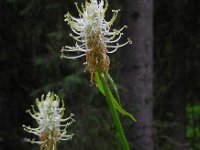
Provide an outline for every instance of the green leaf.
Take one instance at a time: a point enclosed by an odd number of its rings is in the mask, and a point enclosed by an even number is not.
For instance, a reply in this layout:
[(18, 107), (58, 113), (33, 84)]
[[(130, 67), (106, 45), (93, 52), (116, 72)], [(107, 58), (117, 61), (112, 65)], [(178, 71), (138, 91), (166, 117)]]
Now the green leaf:
[(116, 109), (123, 115), (130, 117), (132, 120), (136, 122), (136, 120), (133, 116), (133, 115), (123, 109), (116, 100), (113, 96), (112, 93), (110, 93), (111, 95), (112, 100)]
[(116, 85), (113, 79), (112, 78), (108, 73), (107, 75), (108, 79), (110, 82), (115, 92), (118, 102), (120, 103), (120, 98), (118, 90)]
[[(123, 109), (114, 97), (110, 90), (108, 91), (111, 97), (111, 99), (115, 107), (121, 114), (129, 117), (134, 121), (136, 121), (136, 120), (133, 116), (133, 115)], [(103, 86), (100, 80), (99, 75), (96, 71), (95, 76), (95, 81), (97, 85), (97, 86), (102, 94), (105, 96), (105, 92), (103, 88)]]
[(105, 96), (105, 92), (104, 91), (103, 86), (100, 80), (99, 75), (96, 71), (95, 74), (95, 81), (97, 86), (101, 93)]
[(99, 87), (103, 87), (103, 89), (106, 99), (111, 113), (113, 118), (114, 123), (118, 132), (119, 137), (122, 144), (124, 150), (130, 150), (129, 145), (128, 143), (122, 127), (121, 122), (118, 115), (117, 111), (114, 104), (113, 105), (113, 100), (112, 100), (110, 92), (109, 92), (110, 90), (107, 84), (107, 81), (103, 73), (97, 71), (96, 73), (98, 74), (99, 80)]

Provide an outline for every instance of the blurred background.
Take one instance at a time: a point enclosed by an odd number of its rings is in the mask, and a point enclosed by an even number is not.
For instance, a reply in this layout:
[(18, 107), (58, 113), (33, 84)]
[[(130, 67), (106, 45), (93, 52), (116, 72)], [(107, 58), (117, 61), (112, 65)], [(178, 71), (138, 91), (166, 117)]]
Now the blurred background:
[[(200, 0), (194, 0), (109, 0), (109, 8), (106, 18), (108, 21), (112, 16), (112, 9), (121, 9), (119, 16), (113, 28), (120, 29), (125, 23), (128, 27), (121, 42), (125, 41), (127, 36), (133, 40), (133, 44), (125, 47), (110, 56), (111, 62), (110, 74), (117, 83), (121, 96), (121, 102), (124, 108), (128, 110), (139, 120), (135, 123), (126, 117), (121, 117), (128, 140), (132, 150), (200, 150), (200, 58)], [(84, 58), (75, 61), (64, 59), (60, 59), (60, 49), (65, 45), (74, 45), (75, 42), (69, 37), (70, 29), (68, 25), (64, 21), (64, 15), (69, 11), (73, 16), (78, 16), (73, 0), (0, 0), (0, 7), (0, 119), (0, 150), (38, 150), (39, 146), (24, 142), (25, 137), (33, 138), (34, 136), (27, 133), (22, 129), (22, 124), (30, 125), (36, 127), (37, 125), (34, 121), (25, 111), (35, 104), (35, 99), (43, 94), (47, 94), (48, 91), (53, 91), (63, 99), (65, 100), (66, 109), (65, 116), (68, 116), (71, 112), (75, 114), (76, 122), (68, 129), (69, 133), (75, 133), (73, 140), (59, 143), (58, 150), (113, 150), (122, 149), (120, 142), (117, 136), (115, 128), (104, 97), (99, 93), (95, 86), (90, 86), (90, 75), (84, 72)], [(79, 5), (84, 1), (76, 0)]]

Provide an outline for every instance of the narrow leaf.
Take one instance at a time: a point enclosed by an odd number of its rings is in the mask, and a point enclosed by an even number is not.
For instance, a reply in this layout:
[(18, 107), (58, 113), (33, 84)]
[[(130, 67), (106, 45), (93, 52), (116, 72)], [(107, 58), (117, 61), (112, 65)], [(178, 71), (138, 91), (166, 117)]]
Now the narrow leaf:
[(108, 73), (107, 76), (115, 92), (118, 102), (120, 103), (120, 98), (118, 90), (116, 85), (114, 81), (110, 75)]
[[(121, 114), (129, 117), (134, 121), (136, 121), (136, 120), (133, 116), (133, 115), (123, 109), (114, 97), (109, 88), (109, 91), (108, 91), (111, 97), (111, 99), (115, 107)], [(97, 86), (102, 94), (105, 96), (105, 92), (103, 88), (102, 84), (99, 77), (99, 75), (96, 71), (95, 76), (95, 81), (97, 85)]]

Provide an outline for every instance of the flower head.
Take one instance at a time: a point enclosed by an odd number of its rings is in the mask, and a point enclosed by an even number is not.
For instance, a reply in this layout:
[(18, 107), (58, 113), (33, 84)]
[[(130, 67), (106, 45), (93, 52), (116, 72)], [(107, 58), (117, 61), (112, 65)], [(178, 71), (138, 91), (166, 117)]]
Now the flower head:
[[(86, 1), (85, 6), (83, 4), (81, 9), (78, 8), (77, 3), (75, 4), (79, 13), (79, 18), (74, 17), (69, 13), (65, 14), (66, 19), (65, 20), (70, 26), (74, 34), (69, 35), (76, 40), (75, 46), (64, 46), (61, 51), (62, 53), (61, 57), (69, 59), (76, 59), (82, 57), (86, 55), (86, 70), (90, 72), (91, 76), (92, 83), (93, 81), (94, 74), (97, 68), (104, 73), (108, 73), (110, 62), (109, 58), (107, 54), (109, 53), (113, 53), (119, 48), (131, 42), (129, 39), (126, 43), (122, 44), (117, 43), (120, 39), (123, 34), (122, 30), (128, 27), (126, 25), (119, 30), (113, 29), (111, 32), (111, 27), (116, 19), (118, 14), (119, 10), (113, 10), (113, 15), (110, 21), (105, 21), (105, 14), (107, 10), (108, 6), (108, 2), (103, 0), (99, 1), (95, 0), (90, 0), (90, 2)], [(79, 52), (79, 55), (75, 56), (71, 56), (64, 54), (67, 52)]]
[(75, 121), (73, 118), (74, 115), (72, 113), (68, 118), (62, 119), (62, 116), (63, 118), (65, 108), (64, 107), (64, 103), (62, 100), (62, 107), (60, 107), (60, 101), (59, 97), (55, 94), (49, 92), (44, 100), (44, 95), (42, 95), (41, 100), (40, 102), (39, 99), (36, 99), (36, 104), (38, 108), (38, 113), (34, 108), (34, 106), (32, 106), (32, 113), (30, 109), (26, 111), (32, 116), (32, 118), (36, 120), (39, 126), (36, 128), (32, 128), (28, 126), (23, 125), (24, 130), (35, 135), (39, 136), (40, 141), (35, 141), (34, 139), (30, 140), (31, 139), (26, 139), (26, 141), (33, 143), (41, 144), (41, 149), (45, 148), (47, 149), (51, 148), (52, 150), (56, 149), (56, 142), (60, 140), (68, 140), (72, 138), (73, 134), (67, 135), (67, 127)]

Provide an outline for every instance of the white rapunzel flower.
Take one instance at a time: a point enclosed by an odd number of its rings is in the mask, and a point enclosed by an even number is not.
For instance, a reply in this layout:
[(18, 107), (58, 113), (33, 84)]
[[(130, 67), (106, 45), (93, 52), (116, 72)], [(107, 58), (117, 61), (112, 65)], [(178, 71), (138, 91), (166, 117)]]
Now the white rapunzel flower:
[[(34, 108), (34, 106), (32, 106), (32, 111), (30, 110), (27, 111), (38, 124), (38, 128), (31, 128), (33, 127), (23, 125), (24, 130), (35, 135), (39, 137), (39, 141), (35, 141), (35, 139), (29, 140), (31, 139), (27, 139), (25, 140), (32, 143), (36, 143), (41, 145), (41, 149), (49, 149), (56, 150), (56, 145), (57, 141), (63, 140), (67, 140), (72, 139), (73, 134), (67, 134), (67, 127), (75, 121), (73, 118), (74, 115), (72, 114), (67, 118), (63, 119), (64, 111), (65, 110), (63, 101), (61, 102), (59, 98), (56, 94), (49, 92), (44, 100), (44, 95), (42, 95), (41, 100), (40, 102), (39, 99), (36, 99), (36, 104), (38, 108), (38, 113)], [(60, 103), (62, 103), (62, 105), (60, 108)]]
[[(105, 73), (109, 72), (108, 71), (110, 62), (107, 53), (113, 53), (119, 48), (129, 43), (133, 43), (128, 39), (127, 43), (121, 44), (117, 43), (120, 39), (123, 34), (122, 30), (128, 27), (126, 25), (119, 30), (113, 29), (112, 31), (111, 28), (118, 14), (119, 10), (113, 10), (113, 16), (110, 21), (105, 21), (105, 14), (107, 10), (108, 6), (108, 2), (103, 0), (98, 1), (96, 0), (90, 0), (90, 2), (86, 1), (85, 6), (83, 4), (81, 9), (78, 8), (77, 3), (75, 3), (79, 14), (79, 18), (74, 17), (69, 13), (65, 14), (66, 19), (65, 20), (69, 25), (74, 34), (69, 35), (76, 40), (75, 46), (64, 46), (61, 51), (62, 53), (61, 58), (76, 59), (81, 57), (86, 56), (86, 70), (90, 72), (91, 76), (91, 81), (93, 81), (94, 72), (97, 68)], [(69, 55), (69, 52), (78, 52), (78, 55), (75, 56)]]

